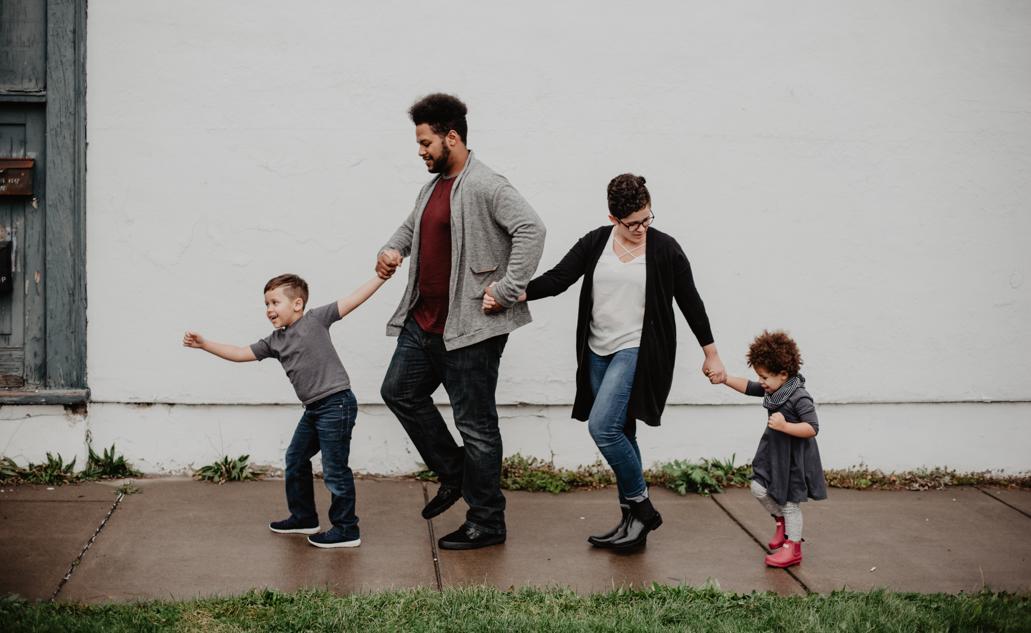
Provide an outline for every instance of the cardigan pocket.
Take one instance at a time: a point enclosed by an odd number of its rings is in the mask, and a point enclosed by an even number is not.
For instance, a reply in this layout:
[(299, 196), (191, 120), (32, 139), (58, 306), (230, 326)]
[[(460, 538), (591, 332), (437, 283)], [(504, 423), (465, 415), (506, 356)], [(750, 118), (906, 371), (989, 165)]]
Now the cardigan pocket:
[(470, 297), (470, 299), (482, 299), (484, 291), (490, 284), (491, 278), (498, 269), (498, 264), (485, 263), (483, 264), (470, 264), (469, 268), (471, 273), (475, 276), (477, 289), (477, 294)]

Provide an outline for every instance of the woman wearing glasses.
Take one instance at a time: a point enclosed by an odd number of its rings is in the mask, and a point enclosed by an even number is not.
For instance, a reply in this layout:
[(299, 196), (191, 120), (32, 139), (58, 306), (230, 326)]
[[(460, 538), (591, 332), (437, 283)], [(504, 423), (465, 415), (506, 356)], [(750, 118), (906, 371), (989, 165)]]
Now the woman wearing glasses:
[[(705, 354), (702, 371), (714, 384), (722, 381), (725, 371), (714, 342), (704, 305), (695, 288), (688, 259), (674, 238), (651, 227), (655, 217), (644, 177), (623, 173), (608, 184), (609, 223), (584, 235), (555, 267), (531, 281), (520, 302), (558, 295), (582, 277), (576, 336), (577, 365), (576, 392), (572, 418), (588, 422), (589, 433), (616, 476), (622, 520), (610, 531), (587, 538), (593, 546), (625, 551), (645, 545), (648, 533), (661, 525), (662, 519), (649, 499), (640, 452), (636, 439), (636, 420), (657, 427), (671, 387), (676, 353), (676, 328), (672, 304), (675, 300)], [(492, 312), (502, 309), (487, 293), (484, 298), (484, 311)]]

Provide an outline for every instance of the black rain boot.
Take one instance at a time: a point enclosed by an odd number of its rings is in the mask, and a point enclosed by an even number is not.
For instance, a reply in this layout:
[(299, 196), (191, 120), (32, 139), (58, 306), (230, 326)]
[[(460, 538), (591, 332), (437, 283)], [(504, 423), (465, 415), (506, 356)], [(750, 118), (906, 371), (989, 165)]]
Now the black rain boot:
[(621, 538), (626, 535), (626, 530), (630, 522), (631, 516), (630, 505), (620, 504), (621, 514), (621, 519), (617, 526), (611, 530), (601, 535), (592, 535), (587, 538), (588, 542), (593, 546), (603, 548), (608, 548), (612, 546), (612, 542)]
[(618, 551), (626, 551), (645, 546), (648, 533), (658, 528), (662, 523), (662, 517), (654, 508), (648, 497), (639, 502), (630, 501), (631, 519), (624, 536), (613, 541), (610, 547)]

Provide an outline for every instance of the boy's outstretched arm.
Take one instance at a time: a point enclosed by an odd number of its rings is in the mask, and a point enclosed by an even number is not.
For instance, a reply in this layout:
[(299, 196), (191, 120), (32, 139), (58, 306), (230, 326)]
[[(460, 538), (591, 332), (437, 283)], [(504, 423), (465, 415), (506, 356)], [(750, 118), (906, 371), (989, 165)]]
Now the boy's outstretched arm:
[(198, 348), (206, 351), (223, 359), (235, 362), (245, 362), (257, 360), (253, 352), (250, 348), (215, 342), (207, 339), (199, 333), (191, 331), (187, 331), (184, 336), (183, 343), (184, 347)]
[(363, 303), (369, 298), (385, 283), (385, 279), (376, 276), (366, 282), (348, 296), (338, 300), (337, 305), (340, 318), (344, 317)]

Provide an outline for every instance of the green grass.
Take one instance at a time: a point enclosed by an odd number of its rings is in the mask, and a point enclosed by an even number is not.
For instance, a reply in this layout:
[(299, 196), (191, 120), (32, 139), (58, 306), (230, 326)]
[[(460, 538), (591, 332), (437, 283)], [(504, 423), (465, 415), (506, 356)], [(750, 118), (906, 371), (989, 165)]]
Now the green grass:
[(1031, 623), (1031, 597), (1008, 594), (934, 595), (907, 594), (878, 591), (866, 593), (845, 592), (794, 597), (759, 594), (736, 595), (712, 589), (657, 587), (641, 590), (622, 590), (583, 597), (564, 589), (522, 589), (508, 592), (480, 587), (449, 589), (441, 593), (425, 589), (338, 596), (322, 591), (304, 590), (288, 594), (271, 591), (254, 591), (239, 597), (191, 601), (87, 606), (0, 600), (0, 630), (13, 633), (24, 631), (417, 631), (503, 631), (507, 633), (546, 631), (853, 631), (931, 632), (936, 631), (1027, 631)]

